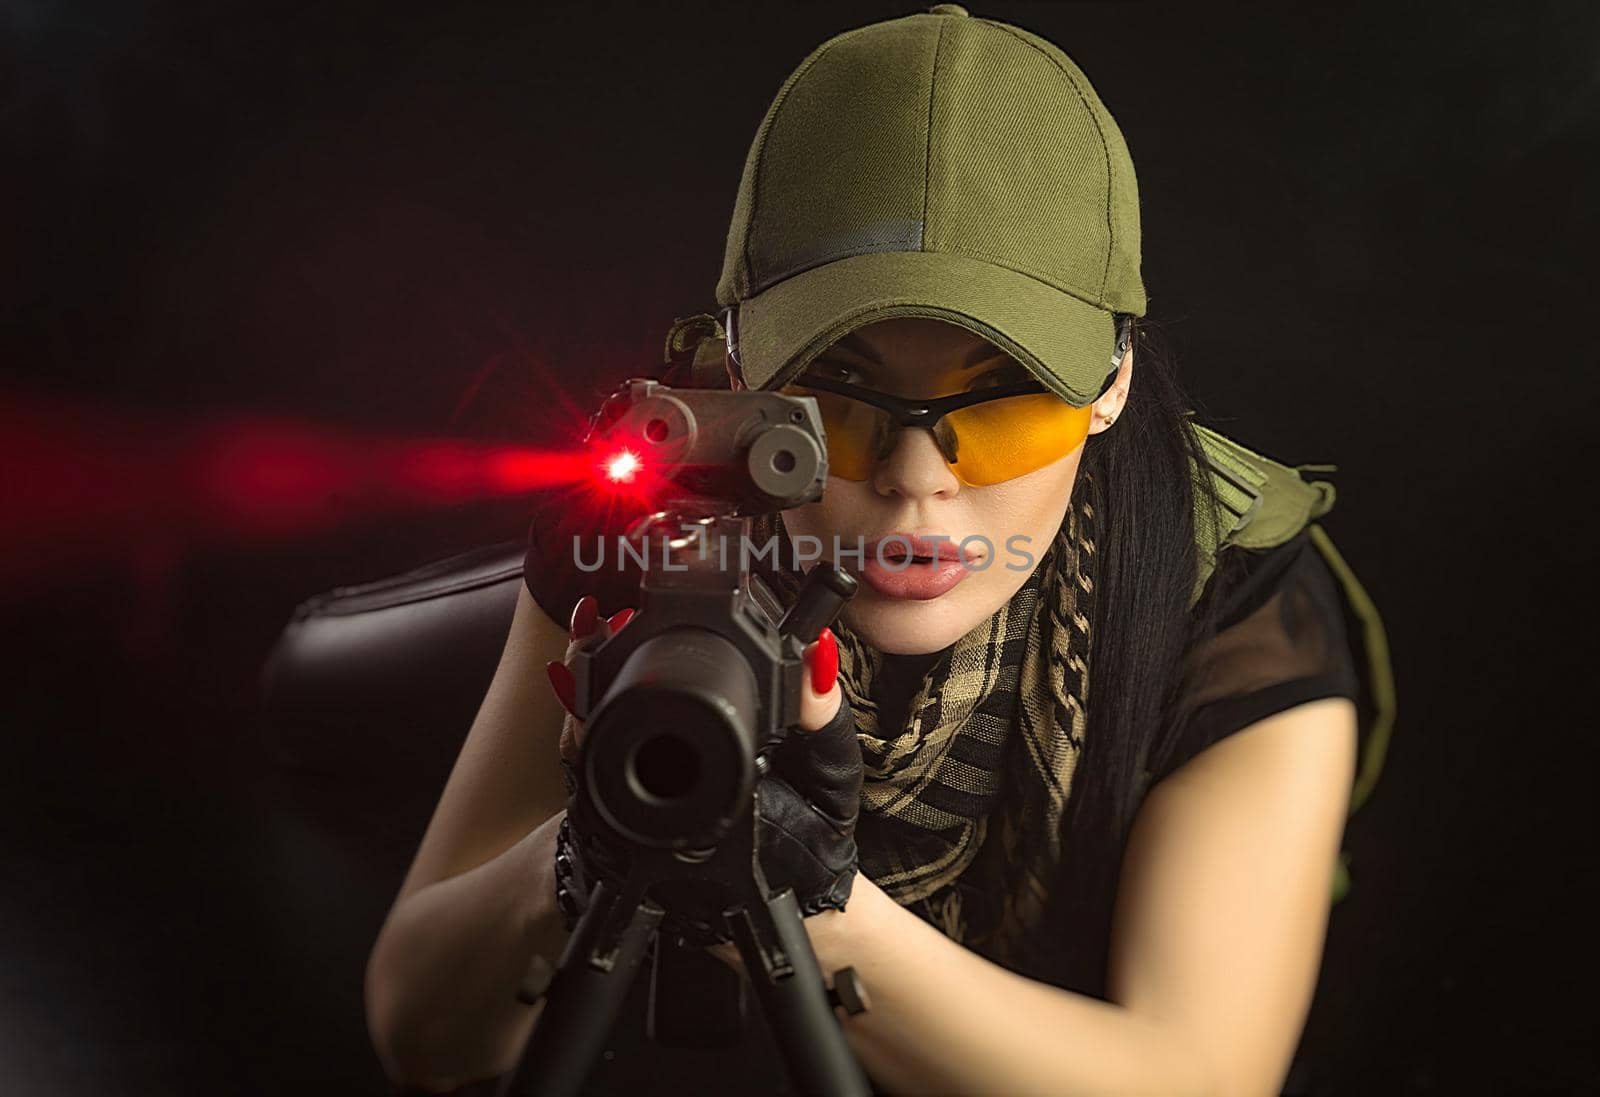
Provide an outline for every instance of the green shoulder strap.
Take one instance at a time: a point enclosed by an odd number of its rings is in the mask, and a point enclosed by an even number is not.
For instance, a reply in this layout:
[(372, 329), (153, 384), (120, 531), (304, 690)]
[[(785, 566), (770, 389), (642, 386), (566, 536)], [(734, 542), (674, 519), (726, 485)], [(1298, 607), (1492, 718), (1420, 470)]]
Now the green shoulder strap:
[(1210, 471), (1220, 510), (1214, 517), (1198, 492), (1196, 500), (1196, 531), (1200, 567), (1190, 604), (1197, 602), (1214, 569), (1217, 552), (1230, 545), (1253, 549), (1267, 549), (1287, 542), (1314, 520), (1331, 510), (1336, 500), (1335, 486), (1323, 480), (1304, 480), (1299, 471), (1264, 456), (1211, 429), (1195, 424), (1194, 428), (1211, 467)]
[[(1200, 571), (1190, 604), (1198, 600), (1215, 567), (1217, 554), (1230, 545), (1263, 550), (1286, 542), (1305, 529), (1337, 581), (1350, 619), (1358, 625), (1354, 637), (1362, 646), (1360, 669), (1369, 702), (1360, 706), (1361, 753), (1348, 811), (1353, 813), (1368, 799), (1382, 770), (1396, 713), (1396, 698), (1387, 635), (1376, 606), (1321, 525), (1315, 521), (1332, 509), (1336, 498), (1335, 486), (1325, 481), (1304, 479), (1302, 472), (1335, 470), (1329, 465), (1285, 466), (1215, 431), (1196, 424), (1195, 429), (1208, 463), (1219, 506), (1215, 514), (1197, 497), (1196, 532)], [(1342, 854), (1336, 872), (1332, 896), (1336, 903), (1349, 889), (1347, 854)]]

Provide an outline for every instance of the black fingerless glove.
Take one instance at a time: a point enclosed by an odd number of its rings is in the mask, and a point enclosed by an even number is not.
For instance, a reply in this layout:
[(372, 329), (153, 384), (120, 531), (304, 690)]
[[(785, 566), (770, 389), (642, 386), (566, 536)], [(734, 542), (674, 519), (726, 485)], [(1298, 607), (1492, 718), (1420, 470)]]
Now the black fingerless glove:
[(863, 774), (863, 765), (850, 702), (841, 692), (838, 712), (828, 724), (814, 733), (793, 729), (772, 753), (770, 769), (757, 787), (759, 857), (771, 891), (792, 887), (803, 914), (809, 916), (827, 909), (844, 910), (859, 864), (855, 836)]

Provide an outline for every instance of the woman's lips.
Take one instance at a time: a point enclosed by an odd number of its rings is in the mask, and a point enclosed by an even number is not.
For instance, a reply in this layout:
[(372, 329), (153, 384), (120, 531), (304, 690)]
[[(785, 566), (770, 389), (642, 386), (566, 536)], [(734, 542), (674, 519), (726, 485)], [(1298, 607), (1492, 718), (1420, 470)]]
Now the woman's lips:
[[(910, 600), (929, 600), (942, 596), (965, 578), (971, 568), (970, 560), (964, 561), (961, 549), (950, 539), (933, 540), (910, 534), (894, 534), (868, 542), (865, 547), (865, 560), (860, 570), (861, 578), (878, 593), (891, 598)], [(908, 542), (914, 556), (924, 558), (905, 560), (905, 553)]]
[(861, 578), (876, 591), (887, 597), (902, 599), (927, 600), (939, 597), (947, 592), (966, 577), (969, 569), (959, 560), (934, 560), (925, 563), (914, 561), (904, 566), (889, 567), (881, 563), (874, 557), (869, 557), (861, 572)]

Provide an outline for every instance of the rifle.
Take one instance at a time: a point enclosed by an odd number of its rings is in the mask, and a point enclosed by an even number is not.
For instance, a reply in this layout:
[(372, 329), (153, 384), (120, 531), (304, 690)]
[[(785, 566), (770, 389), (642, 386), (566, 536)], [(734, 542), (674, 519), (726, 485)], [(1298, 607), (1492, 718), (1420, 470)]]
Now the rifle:
[[(756, 787), (774, 750), (798, 720), (803, 648), (855, 593), (856, 579), (825, 562), (813, 567), (787, 613), (750, 576), (752, 518), (820, 499), (828, 472), (825, 439), (815, 399), (771, 392), (674, 389), (649, 378), (625, 380), (592, 417), (586, 442), (601, 480), (645, 490), (660, 505), (628, 528), (625, 542), (642, 567), (639, 605), (627, 628), (572, 657), (577, 717), (585, 721), (572, 811), (575, 825), (609, 849), (626, 850), (622, 879), (598, 881), (555, 969), (537, 957), (518, 998), (545, 1005), (517, 1069), (503, 1078), (502, 1094), (527, 1070), (532, 1093), (552, 1096), (578, 1093), (647, 954), (652, 955), (651, 1038), (703, 1045), (709, 1036), (684, 1019), (708, 1013), (701, 1001), (689, 1012), (674, 1001), (674, 973), (692, 972), (706, 934), (732, 936), (793, 1080), (806, 1093), (864, 1097), (872, 1091), (833, 1014), (835, 1005), (859, 1014), (868, 1002), (853, 969), (840, 970), (826, 988), (792, 890), (770, 891), (757, 855)], [(742, 1017), (742, 999), (719, 1015)]]

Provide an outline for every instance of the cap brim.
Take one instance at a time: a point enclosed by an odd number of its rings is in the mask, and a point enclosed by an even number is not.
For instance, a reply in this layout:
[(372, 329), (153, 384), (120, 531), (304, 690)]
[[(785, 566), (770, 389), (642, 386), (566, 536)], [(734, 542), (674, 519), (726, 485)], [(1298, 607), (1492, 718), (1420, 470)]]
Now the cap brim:
[(850, 331), (880, 319), (916, 315), (946, 320), (984, 337), (1028, 367), (1046, 386), (1077, 407), (1096, 399), (1111, 367), (1115, 336), (1113, 314), (1031, 276), (983, 260), (953, 253), (896, 251), (850, 256), (793, 275), (741, 303), (735, 323), (741, 373), (748, 388), (772, 389), (787, 383), (828, 346)]

